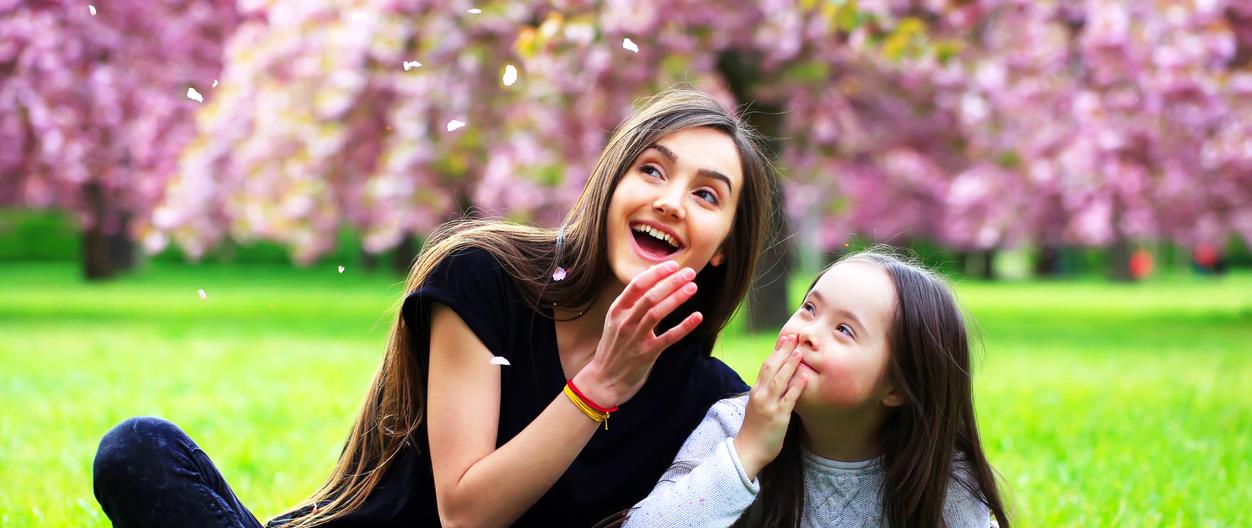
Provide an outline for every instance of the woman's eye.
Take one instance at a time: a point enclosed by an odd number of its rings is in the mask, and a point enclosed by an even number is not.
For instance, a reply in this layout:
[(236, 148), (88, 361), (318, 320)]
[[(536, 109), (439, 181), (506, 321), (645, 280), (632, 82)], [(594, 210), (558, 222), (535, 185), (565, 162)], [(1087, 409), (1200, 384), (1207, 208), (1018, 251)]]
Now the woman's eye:
[(710, 190), (706, 189), (701, 189), (696, 191), (696, 195), (710, 203), (716, 205), (719, 203), (716, 194)]
[(852, 330), (848, 325), (844, 324), (840, 324), (837, 328), (838, 331), (848, 336), (848, 337), (855, 338), (854, 332)]
[(811, 314), (815, 312), (815, 308), (813, 304), (807, 302), (802, 305), (802, 310), (803, 310)]
[(652, 165), (644, 165), (640, 170), (644, 173), (648, 175), (659, 179), (662, 175), (659, 169)]

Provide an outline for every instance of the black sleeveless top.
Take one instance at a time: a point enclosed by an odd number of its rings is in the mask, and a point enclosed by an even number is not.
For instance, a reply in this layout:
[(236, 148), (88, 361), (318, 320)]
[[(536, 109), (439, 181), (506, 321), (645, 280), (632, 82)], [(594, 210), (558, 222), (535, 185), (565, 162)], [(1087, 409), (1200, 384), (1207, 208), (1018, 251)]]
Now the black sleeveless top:
[[(609, 515), (634, 505), (650, 492), (685, 440), (715, 401), (749, 389), (738, 374), (690, 340), (681, 341), (662, 353), (643, 388), (613, 415), (608, 430), (598, 429), (587, 445), (554, 485), (513, 526), (589, 526)], [(565, 380), (557, 350), (555, 327), (549, 310), (537, 314), (493, 256), (482, 249), (464, 249), (446, 258), (432, 272), (422, 287), (407, 297), (401, 312), (412, 335), (413, 353), (419, 356), (423, 379), (428, 373), (430, 305), (433, 301), (451, 307), (493, 354), (506, 358), (510, 364), (502, 367), (497, 447), (502, 446), (530, 424), (563, 390)], [(362, 508), (329, 526), (439, 526), (426, 426), (422, 425), (399, 455)]]

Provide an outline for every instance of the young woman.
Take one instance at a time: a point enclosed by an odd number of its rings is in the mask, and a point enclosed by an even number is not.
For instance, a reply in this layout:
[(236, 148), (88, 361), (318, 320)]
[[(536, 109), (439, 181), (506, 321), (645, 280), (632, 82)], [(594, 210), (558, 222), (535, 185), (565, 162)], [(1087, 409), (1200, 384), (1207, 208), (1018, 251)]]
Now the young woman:
[(676, 526), (853, 527), (989, 527), (993, 516), (1002, 528), (1010, 526), (993, 475), (982, 449), (973, 411), (968, 338), (962, 316), (947, 285), (929, 272), (878, 250), (846, 257), (822, 273), (810, 288), (802, 305), (781, 330), (776, 352), (762, 365), (757, 383), (749, 394), (720, 401), (712, 407), (651, 494), (631, 510), (625, 526), (668, 527)]
[[(644, 497), (712, 403), (748, 388), (730, 368), (709, 356), (714, 341), (749, 288), (772, 216), (769, 194), (778, 182), (752, 131), (707, 94), (673, 90), (654, 97), (613, 133), (581, 196), (558, 230), (482, 221), (455, 223), (433, 232), (407, 278), (407, 295), (392, 329), (386, 353), (336, 467), (323, 487), (303, 504), (271, 521), (271, 526), (527, 526), (586, 526)], [(152, 417), (125, 421), (103, 437), (94, 465), (96, 497), (115, 525), (259, 525), (230, 490), (204, 453), (173, 424)]]

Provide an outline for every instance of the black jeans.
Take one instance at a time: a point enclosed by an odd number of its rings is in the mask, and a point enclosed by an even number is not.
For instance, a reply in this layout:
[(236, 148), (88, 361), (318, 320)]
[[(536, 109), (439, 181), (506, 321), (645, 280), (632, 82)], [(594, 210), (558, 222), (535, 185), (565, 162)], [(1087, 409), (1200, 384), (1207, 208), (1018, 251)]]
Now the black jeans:
[(116, 528), (145, 527), (238, 527), (261, 528), (261, 523), (240, 502), (205, 452), (175, 424), (159, 418), (139, 417), (128, 419), (112, 429), (101, 440), (93, 465), (93, 484), (95, 497)]

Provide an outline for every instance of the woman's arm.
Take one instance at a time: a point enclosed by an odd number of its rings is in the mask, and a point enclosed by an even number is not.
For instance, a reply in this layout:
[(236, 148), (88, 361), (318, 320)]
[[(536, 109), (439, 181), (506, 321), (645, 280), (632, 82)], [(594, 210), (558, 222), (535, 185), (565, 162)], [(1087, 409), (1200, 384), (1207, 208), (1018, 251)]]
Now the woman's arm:
[[(598, 426), (560, 393), (532, 423), (497, 450), (496, 446), (500, 404), (500, 375), (497, 367), (489, 362), (492, 354), (454, 311), (435, 303), (431, 319), (430, 365), (427, 399), (427, 422), (439, 515), (443, 526), (505, 526), (516, 520), (553, 485), (582, 450)], [(577, 385), (594, 400), (609, 407), (623, 402), (639, 390), (658, 354), (694, 329), (699, 320), (698, 313), (659, 337), (651, 333), (657, 322), (695, 293), (688, 273), (675, 273), (677, 266), (658, 265), (632, 281), (610, 309), (600, 347), (590, 365), (575, 376)]]

